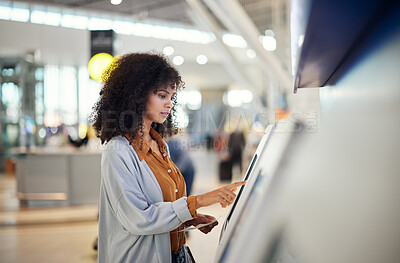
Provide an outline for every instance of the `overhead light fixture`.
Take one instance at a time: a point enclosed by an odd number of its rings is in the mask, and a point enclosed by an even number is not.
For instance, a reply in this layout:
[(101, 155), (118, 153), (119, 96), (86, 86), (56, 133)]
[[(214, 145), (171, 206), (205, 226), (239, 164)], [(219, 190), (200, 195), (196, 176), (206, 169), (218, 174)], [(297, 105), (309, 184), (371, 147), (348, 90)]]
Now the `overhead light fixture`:
[(173, 54), (174, 52), (174, 48), (171, 46), (165, 46), (163, 49), (163, 54), (166, 54), (164, 55), (169, 56)]
[(202, 100), (202, 96), (200, 92), (196, 90), (185, 90), (178, 93), (178, 99), (179, 104), (184, 105), (190, 110), (198, 110), (201, 108)]
[(272, 51), (276, 50), (277, 42), (276, 44), (275, 34), (272, 30), (268, 29), (269, 30), (265, 30), (265, 36), (261, 36), (261, 41), (264, 48), (265, 49), (268, 51)]
[(30, 11), (29, 8), (26, 7), (18, 8), (14, 6), (13, 10), (12, 8), (11, 19), (13, 21), (24, 22), (28, 22), (29, 20), (29, 15)]
[(247, 52), (246, 51), (248, 57), (251, 58), (255, 58), (256, 56), (256, 52), (252, 49), (248, 49)]
[(89, 30), (108, 30), (112, 29), (113, 25), (113, 20), (105, 18), (93, 17), (92, 16), (89, 20), (88, 27)]
[(269, 36), (274, 37), (275, 35), (275, 34), (272, 30), (268, 29), (266, 30), (265, 30), (264, 34), (265, 36)]
[(184, 62), (184, 58), (181, 56), (175, 56), (172, 60), (173, 63), (178, 66), (183, 64)]
[(196, 58), (196, 62), (201, 65), (203, 65), (207, 63), (208, 61), (208, 60), (207, 56), (203, 55), (198, 55)]
[(225, 33), (222, 37), (222, 41), (227, 45), (231, 47), (245, 48), (247, 47), (247, 43), (243, 37), (239, 35), (229, 33)]
[(263, 36), (262, 39), (262, 44), (265, 50), (266, 49), (268, 51), (272, 51), (276, 50), (277, 43), (275, 38), (271, 36)]
[(115, 5), (119, 5), (122, 1), (123, 0), (111, 0), (111, 4)]
[(231, 107), (240, 107), (244, 104), (250, 103), (253, 99), (253, 95), (251, 91), (247, 90), (230, 90), (223, 95), (223, 103)]

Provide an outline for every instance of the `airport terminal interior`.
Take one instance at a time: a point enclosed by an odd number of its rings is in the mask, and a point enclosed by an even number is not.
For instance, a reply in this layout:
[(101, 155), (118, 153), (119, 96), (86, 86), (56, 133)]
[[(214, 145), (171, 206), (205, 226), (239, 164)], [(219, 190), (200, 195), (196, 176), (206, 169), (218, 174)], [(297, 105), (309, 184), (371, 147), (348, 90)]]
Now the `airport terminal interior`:
[[(0, 263), (27, 262), (98, 262), (97, 242), (102, 153), (104, 146), (96, 136), (91, 117), (104, 81), (103, 73), (113, 61), (127, 53), (150, 52), (164, 55), (181, 74), (186, 87), (178, 93), (174, 121), (180, 129), (179, 135), (165, 140), (167, 144), (178, 143), (179, 157), (170, 156), (184, 175), (188, 194), (199, 195), (236, 181), (246, 180), (246, 184), (238, 188), (233, 203), (224, 209), (218, 204), (197, 209), (199, 213), (213, 215), (219, 224), (207, 235), (194, 228), (184, 232), (195, 262), (308, 263), (400, 263), (400, 138), (400, 1), (390, 0), (138, 0), (0, 0)], [(180, 157), (191, 163), (193, 170), (185, 173)], [(170, 257), (160, 262), (170, 262)]]

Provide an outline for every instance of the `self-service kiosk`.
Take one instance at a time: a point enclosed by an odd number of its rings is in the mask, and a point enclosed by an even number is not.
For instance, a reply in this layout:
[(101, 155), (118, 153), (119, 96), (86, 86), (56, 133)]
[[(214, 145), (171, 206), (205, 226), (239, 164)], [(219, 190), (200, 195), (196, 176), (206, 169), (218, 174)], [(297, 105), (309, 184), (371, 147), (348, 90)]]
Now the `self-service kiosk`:
[[(227, 260), (233, 252), (232, 250), (241, 239), (242, 232), (253, 217), (258, 217), (261, 208), (265, 210), (263, 205), (266, 200), (262, 197), (269, 191), (274, 190), (269, 188), (276, 170), (280, 164), (287, 148), (295, 135), (298, 134), (300, 123), (287, 121), (268, 126), (260, 143), (244, 178), (248, 182), (239, 191), (235, 201), (225, 221), (221, 231), (220, 239), (216, 257), (216, 262), (232, 262)], [(254, 226), (250, 231), (257, 231), (257, 227)]]
[(307, 136), (304, 132), (304, 125), (300, 122), (284, 122), (275, 124), (274, 128), (268, 137), (268, 141), (260, 152), (259, 161), (253, 169), (249, 176), (249, 182), (245, 185), (242, 196), (237, 201), (238, 205), (227, 224), (225, 231), (220, 241), (218, 252), (217, 250), (216, 262), (250, 262), (293, 263), (297, 262), (287, 246), (285, 241), (281, 235), (285, 220), (285, 200), (281, 198), (280, 192), (282, 184), (287, 186), (285, 178), (281, 178), (282, 173), (286, 170), (287, 165), (293, 162), (294, 155), (292, 151)]
[(400, 65), (400, 1), (292, 1), (292, 7), (298, 7), (292, 14), (304, 14), (295, 24), (303, 27), (294, 43), (299, 55), (295, 77), (295, 90), (326, 86), (320, 90), (320, 120), (317, 130), (308, 134), (293, 123), (277, 123), (271, 131), (247, 174), (248, 180), (226, 220), (218, 247), (215, 262), (242, 263), (352, 263), (356, 262), (371, 263), (385, 263), (400, 262), (400, 190), (400, 139), (399, 73)]

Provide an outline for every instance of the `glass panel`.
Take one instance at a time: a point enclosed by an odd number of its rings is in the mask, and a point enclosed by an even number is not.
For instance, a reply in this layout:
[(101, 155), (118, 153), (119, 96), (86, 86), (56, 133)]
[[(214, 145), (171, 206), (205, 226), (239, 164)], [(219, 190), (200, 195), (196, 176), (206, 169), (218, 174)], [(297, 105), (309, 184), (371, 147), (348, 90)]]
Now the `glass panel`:
[(36, 123), (39, 125), (43, 125), (44, 123), (44, 97), (43, 84), (42, 82), (38, 82), (35, 87), (35, 103), (36, 119)]
[(18, 124), (9, 124), (5, 126), (4, 139), (5, 146), (8, 147), (16, 146), (18, 145), (19, 129), (19, 128)]
[(67, 125), (72, 125), (78, 123), (77, 116), (77, 82), (76, 71), (74, 67), (61, 67), (60, 73), (59, 92), (60, 111), (61, 111), (62, 122)]
[(12, 21), (27, 22), (29, 21), (30, 12), (29, 9), (29, 5), (28, 5), (24, 3), (14, 3), (14, 7), (12, 11), (11, 19)]
[(11, 17), (12, 12), (11, 3), (7, 1), (8, 2), (1, 1), (0, 4), (0, 19), (7, 20), (9, 20)]
[(1, 87), (1, 93), (2, 97), (1, 97), (3, 105), (8, 106), (8, 105), (12, 106), (16, 106), (20, 105), (20, 102), (21, 96), (19, 87), (15, 84), (11, 82), (5, 82), (7, 83), (3, 83)]
[(59, 86), (58, 88), (59, 80), (59, 70), (58, 66), (49, 65), (45, 66), (45, 70), (44, 93), (44, 100), (46, 109), (45, 116), (45, 126), (49, 127), (53, 127), (61, 125), (59, 111)]

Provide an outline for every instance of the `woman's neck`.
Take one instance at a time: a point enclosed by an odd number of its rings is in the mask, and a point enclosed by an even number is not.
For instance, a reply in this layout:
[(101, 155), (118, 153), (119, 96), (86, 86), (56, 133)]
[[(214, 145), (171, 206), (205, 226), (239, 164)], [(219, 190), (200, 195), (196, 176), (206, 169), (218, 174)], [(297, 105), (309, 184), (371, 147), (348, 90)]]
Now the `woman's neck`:
[(149, 143), (153, 140), (152, 139), (150, 135), (150, 130), (152, 122), (146, 121), (144, 119), (143, 126), (144, 126), (143, 129), (143, 139), (148, 143)]

